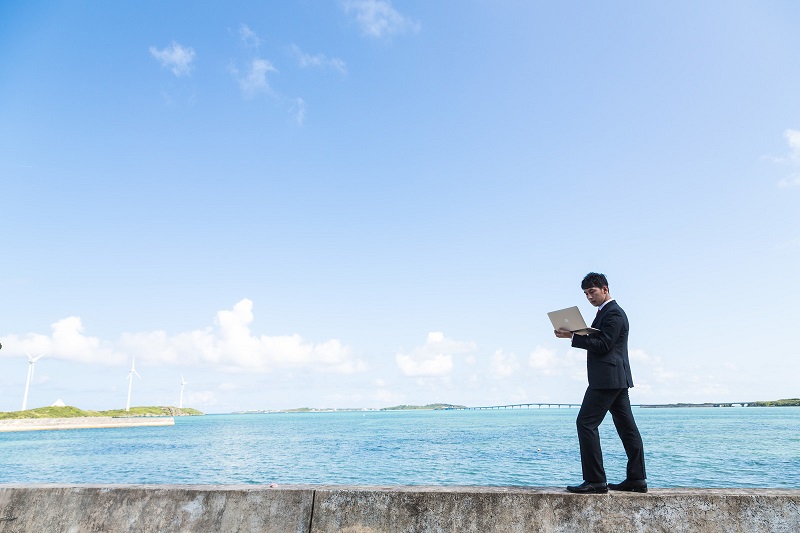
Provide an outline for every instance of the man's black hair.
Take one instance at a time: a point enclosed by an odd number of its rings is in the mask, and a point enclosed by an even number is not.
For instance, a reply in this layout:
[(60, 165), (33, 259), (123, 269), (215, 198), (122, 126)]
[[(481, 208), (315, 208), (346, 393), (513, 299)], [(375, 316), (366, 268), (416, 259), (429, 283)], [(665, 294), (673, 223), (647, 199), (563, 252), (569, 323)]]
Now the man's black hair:
[(591, 272), (583, 278), (581, 285), (581, 289), (585, 290), (593, 287), (601, 289), (608, 286), (608, 282), (604, 274), (593, 272)]

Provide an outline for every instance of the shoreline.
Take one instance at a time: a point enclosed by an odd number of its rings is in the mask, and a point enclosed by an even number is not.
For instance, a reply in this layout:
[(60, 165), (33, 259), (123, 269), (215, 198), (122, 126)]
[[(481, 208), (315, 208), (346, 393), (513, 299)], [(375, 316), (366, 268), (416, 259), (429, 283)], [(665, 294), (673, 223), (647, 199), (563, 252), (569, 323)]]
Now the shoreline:
[(145, 427), (174, 426), (174, 417), (159, 417), (149, 416), (147, 417), (84, 417), (62, 418), (36, 418), (0, 420), (0, 432), (42, 431), (55, 430), (110, 428)]

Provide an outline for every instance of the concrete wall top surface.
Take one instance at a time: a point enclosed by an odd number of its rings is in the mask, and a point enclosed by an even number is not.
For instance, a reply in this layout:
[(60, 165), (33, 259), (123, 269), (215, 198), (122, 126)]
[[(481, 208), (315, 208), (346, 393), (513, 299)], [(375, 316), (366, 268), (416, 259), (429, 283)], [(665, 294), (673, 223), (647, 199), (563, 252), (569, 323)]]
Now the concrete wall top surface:
[(558, 488), (498, 487), (385, 486), (379, 487), (314, 485), (291, 485), (275, 487), (256, 485), (56, 485), (0, 484), (0, 533), (45, 532), (84, 533), (100, 531), (119, 532), (335, 532), (362, 533), (385, 532), (573, 532), (577, 531), (650, 532), (800, 532), (800, 490), (772, 489), (655, 489), (646, 494), (614, 493), (603, 495), (575, 495)]

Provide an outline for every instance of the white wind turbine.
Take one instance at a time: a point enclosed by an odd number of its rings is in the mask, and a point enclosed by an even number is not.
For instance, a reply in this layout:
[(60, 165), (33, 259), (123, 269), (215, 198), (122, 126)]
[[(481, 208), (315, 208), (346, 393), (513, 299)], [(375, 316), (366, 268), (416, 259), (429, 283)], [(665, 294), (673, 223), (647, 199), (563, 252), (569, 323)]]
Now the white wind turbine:
[(22, 411), (26, 410), (28, 394), (29, 390), (29, 386), (33, 376), (35, 363), (45, 355), (44, 353), (34, 358), (26, 351), (26, 355), (28, 356), (29, 364), (27, 378), (23, 400), (22, 407)]
[(184, 387), (188, 382), (185, 381), (183, 375), (181, 375), (181, 388), (180, 393), (179, 408), (183, 408), (183, 397)]
[(134, 366), (135, 362), (135, 357), (132, 357), (132, 365), (129, 374), (128, 373), (129, 387), (126, 407), (125, 411), (130, 411), (130, 404), (132, 385), (132, 380), (134, 373), (141, 380), (141, 376), (136, 371)]

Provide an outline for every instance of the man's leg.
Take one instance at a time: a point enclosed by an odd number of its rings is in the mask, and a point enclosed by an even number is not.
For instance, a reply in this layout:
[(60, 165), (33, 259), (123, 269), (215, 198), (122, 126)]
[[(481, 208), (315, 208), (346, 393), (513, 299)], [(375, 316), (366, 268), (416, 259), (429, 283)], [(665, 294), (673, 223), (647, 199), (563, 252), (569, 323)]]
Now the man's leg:
[(622, 442), (628, 458), (627, 468), (626, 472), (628, 480), (642, 480), (646, 479), (643, 445), (642, 439), (634, 419), (630, 404), (628, 390), (624, 389), (617, 397), (611, 406), (610, 410), (615, 427)]
[(587, 388), (576, 422), (579, 441), (583, 477), (585, 481), (593, 483), (603, 483), (607, 481), (604, 469), (598, 428), (605, 416), (619, 391), (618, 389), (595, 389)]

